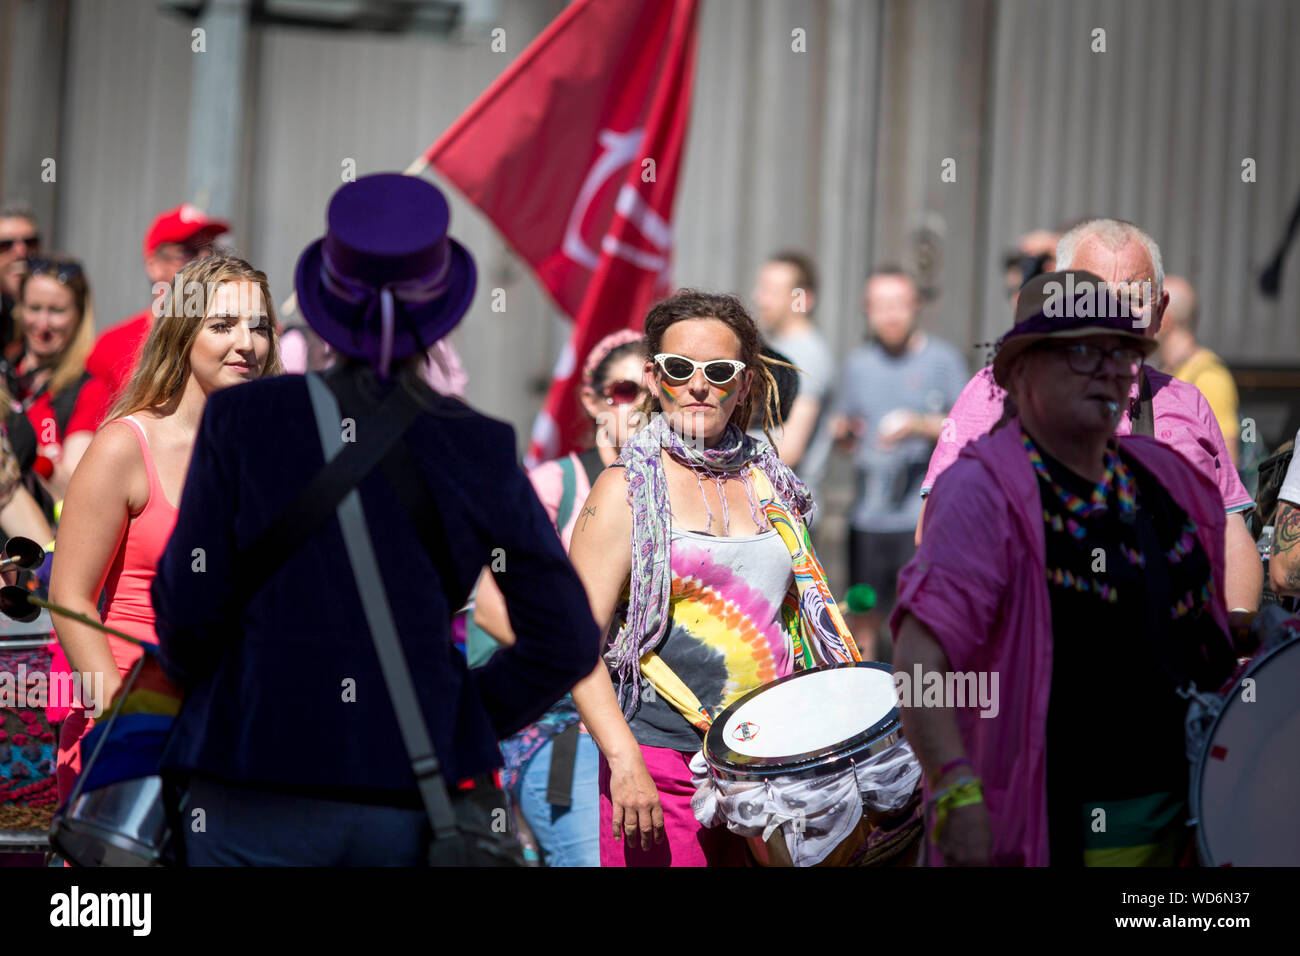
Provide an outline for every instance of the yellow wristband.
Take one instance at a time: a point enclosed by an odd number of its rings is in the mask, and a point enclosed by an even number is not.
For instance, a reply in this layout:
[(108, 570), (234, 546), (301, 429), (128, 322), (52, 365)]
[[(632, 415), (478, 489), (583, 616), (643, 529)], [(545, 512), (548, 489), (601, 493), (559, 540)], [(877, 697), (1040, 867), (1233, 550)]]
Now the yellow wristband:
[(948, 814), (951, 810), (982, 802), (982, 790), (980, 781), (976, 778), (959, 778), (931, 801), (935, 811), (935, 824), (931, 831), (931, 842), (936, 845), (947, 820)]

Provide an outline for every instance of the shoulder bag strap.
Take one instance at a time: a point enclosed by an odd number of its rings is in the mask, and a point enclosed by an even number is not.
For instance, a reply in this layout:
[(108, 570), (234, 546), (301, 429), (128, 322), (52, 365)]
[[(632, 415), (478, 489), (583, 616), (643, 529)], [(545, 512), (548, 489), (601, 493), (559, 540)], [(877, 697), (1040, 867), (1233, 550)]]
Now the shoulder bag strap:
[(562, 482), (562, 489), (561, 498), (557, 509), (556, 524), (557, 532), (562, 532), (571, 518), (576, 496), (576, 469), (571, 455), (566, 455), (557, 461), (561, 470)]
[(597, 480), (606, 467), (600, 456), (599, 449), (593, 447), (581, 453), (578, 457), (584, 468), (590, 486), (594, 486)]
[[(336, 507), (338, 517), (366, 619), (426, 812), (432, 824), (436, 840), (446, 845), (461, 842), (457, 819), (442, 777), (441, 767), (421, 711), (378, 567), (359, 492), (353, 487)], [(337, 402), (327, 386), (317, 376), (307, 375), (308, 385), (322, 447), (327, 458), (333, 459), (342, 452)], [(401, 394), (400, 386), (393, 394)]]
[(1154, 438), (1154, 419), (1151, 389), (1144, 365), (1139, 376), (1139, 392), (1138, 415), (1132, 424), (1132, 433), (1135, 434)]
[[(237, 557), (235, 567), (257, 570), (242, 577), (227, 606), (230, 613), (237, 613), (299, 548), (307, 537), (332, 513), (345, 495), (363, 480), (401, 437), (419, 412), (413, 403), (404, 400), (398, 387), (372, 414), (358, 424), (356, 432), (361, 438), (335, 455), (327, 454), (325, 467), (316, 474), (290, 506)], [(336, 401), (331, 392), (330, 399), (333, 409), (329, 432), (341, 446), (341, 422)], [(330, 390), (319, 377), (309, 373), (306, 378), (314, 409), (317, 389)]]

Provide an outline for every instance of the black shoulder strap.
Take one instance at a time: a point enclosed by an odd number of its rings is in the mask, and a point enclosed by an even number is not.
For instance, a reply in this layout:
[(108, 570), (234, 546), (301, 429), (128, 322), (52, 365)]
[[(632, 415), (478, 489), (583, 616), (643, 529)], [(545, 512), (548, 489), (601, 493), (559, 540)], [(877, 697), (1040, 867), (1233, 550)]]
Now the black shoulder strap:
[(597, 448), (591, 448), (581, 453), (578, 457), (583, 466), (589, 482), (589, 486), (593, 486), (605, 467)]
[(330, 514), (334, 513), (340, 501), (366, 477), (401, 437), (419, 414), (419, 409), (400, 386), (395, 388), (380, 406), (357, 425), (356, 432), (359, 440), (352, 443), (315, 475), (291, 506), (258, 537), (238, 558), (236, 566), (246, 569), (258, 568), (257, 574), (246, 574), (232, 596), (230, 610), (235, 613), (247, 603)]
[(56, 395), (51, 396), (51, 405), (59, 435), (66, 437), (66, 429), (76, 405), (77, 398), (86, 381), (91, 377), (89, 372), (83, 372), (77, 382), (65, 388)]
[(1145, 367), (1140, 371), (1139, 380), (1138, 412), (1132, 423), (1132, 433), (1154, 438), (1154, 419), (1151, 389)]

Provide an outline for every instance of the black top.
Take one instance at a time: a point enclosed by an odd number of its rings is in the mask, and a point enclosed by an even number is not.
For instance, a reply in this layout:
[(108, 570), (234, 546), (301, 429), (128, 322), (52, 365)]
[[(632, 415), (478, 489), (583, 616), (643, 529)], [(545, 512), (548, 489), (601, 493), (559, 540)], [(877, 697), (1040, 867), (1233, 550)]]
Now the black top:
[[(1124, 453), (1120, 457), (1134, 477), (1136, 507), (1130, 524), (1121, 520), (1116, 482), (1112, 481), (1105, 511), (1077, 521), (1087, 530), (1081, 540), (1053, 524), (1073, 517), (1050, 485), (1040, 477), (1039, 485), (1045, 520), (1046, 554), (1054, 642), (1051, 692), (1047, 728), (1047, 773), (1049, 833), (1052, 864), (1081, 865), (1089, 804), (1169, 792), (1181, 800), (1187, 791), (1188, 775), (1183, 723), (1187, 704), (1174, 690), (1188, 676), (1202, 689), (1216, 689), (1232, 670), (1231, 656), (1206, 661), (1204, 648), (1223, 646), (1221, 633), (1206, 604), (1204, 588), (1211, 579), (1210, 561), (1193, 534), (1191, 552), (1171, 558), (1167, 555), (1189, 527), (1186, 514), (1148, 472)], [(1095, 486), (1040, 450), (1048, 471), (1061, 487), (1088, 502)], [(1056, 569), (1087, 582), (1085, 589), (1051, 580)], [(1193, 611), (1176, 615), (1174, 606), (1191, 591)], [(1124, 552), (1144, 555), (1144, 566), (1137, 566)], [(1098, 593), (1102, 584), (1115, 592), (1113, 601)]]

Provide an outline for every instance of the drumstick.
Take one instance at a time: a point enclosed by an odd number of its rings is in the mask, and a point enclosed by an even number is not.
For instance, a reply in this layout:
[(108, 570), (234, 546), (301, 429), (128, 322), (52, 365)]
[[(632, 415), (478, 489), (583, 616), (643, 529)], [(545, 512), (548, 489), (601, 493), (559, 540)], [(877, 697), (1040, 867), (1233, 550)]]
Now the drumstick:
[(37, 597), (31, 592), (22, 587), (14, 585), (0, 588), (0, 612), (13, 619), (24, 623), (34, 621), (42, 608), (103, 632), (120, 638), (145, 648), (154, 648), (154, 644), (105, 625), (97, 620)]

